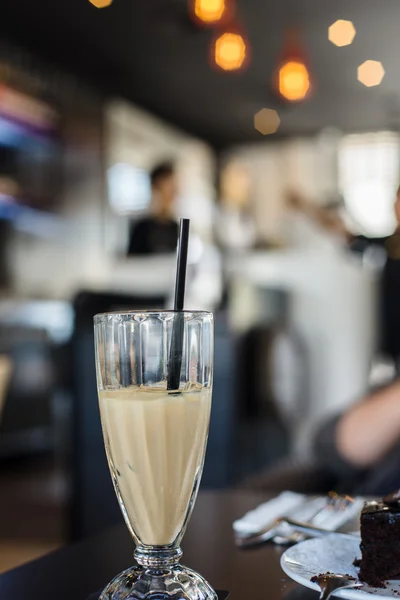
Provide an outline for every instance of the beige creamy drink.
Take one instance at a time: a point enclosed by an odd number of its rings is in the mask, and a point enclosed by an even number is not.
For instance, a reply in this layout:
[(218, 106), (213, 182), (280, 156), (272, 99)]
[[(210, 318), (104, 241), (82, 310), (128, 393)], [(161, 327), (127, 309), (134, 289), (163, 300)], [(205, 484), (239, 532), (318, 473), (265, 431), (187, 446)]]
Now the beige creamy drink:
[(141, 542), (147, 545), (161, 545), (173, 543), (182, 528), (195, 481), (201, 474), (207, 438), (211, 403), (211, 389), (207, 388), (176, 394), (168, 394), (165, 389), (143, 388), (132, 387), (111, 391), (99, 391), (101, 417), (108, 461), (118, 496), (126, 512), (125, 518)]

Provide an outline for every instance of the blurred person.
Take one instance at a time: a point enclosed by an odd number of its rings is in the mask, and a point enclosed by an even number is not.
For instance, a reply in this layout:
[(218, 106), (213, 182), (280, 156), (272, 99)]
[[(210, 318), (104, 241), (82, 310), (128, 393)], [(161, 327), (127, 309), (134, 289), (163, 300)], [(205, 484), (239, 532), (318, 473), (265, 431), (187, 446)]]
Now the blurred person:
[(391, 235), (380, 238), (370, 238), (360, 235), (353, 238), (350, 244), (352, 250), (361, 254), (380, 252), (383, 257), (383, 265), (380, 292), (380, 348), (384, 355), (391, 357), (395, 363), (397, 370), (399, 370), (400, 350), (400, 186), (397, 190), (394, 205), (396, 224), (395, 230)]
[(227, 163), (221, 171), (220, 178), (220, 201), (218, 204), (218, 214), (216, 232), (216, 236), (222, 247), (228, 250), (246, 250), (252, 247), (255, 241), (255, 232), (254, 217), (251, 206), (252, 188), (252, 180), (247, 166), (236, 160)]
[(136, 255), (164, 254), (175, 252), (177, 246), (178, 230), (178, 224), (174, 216), (174, 208), (178, 189), (175, 168), (172, 162), (163, 162), (154, 167), (150, 175), (152, 195), (150, 214), (131, 225), (127, 256)]
[(286, 195), (286, 235), (288, 245), (294, 247), (302, 249), (338, 249), (346, 246), (348, 239), (348, 233), (338, 213), (338, 203), (325, 206), (318, 206), (308, 200), (295, 190), (289, 190)]
[(253, 217), (248, 207), (239, 208), (225, 204), (220, 207), (218, 217), (218, 225), (216, 234), (223, 248), (231, 250), (246, 250), (252, 247), (255, 241), (255, 229)]
[(322, 206), (311, 203), (294, 191), (288, 193), (287, 203), (290, 208), (300, 211), (307, 216), (311, 220), (318, 224), (322, 228), (331, 233), (345, 239), (350, 235), (339, 214), (339, 210), (341, 206), (341, 202), (335, 201), (329, 203)]
[(376, 495), (382, 495), (400, 487), (400, 380), (396, 380), (394, 383), (369, 395), (342, 414), (333, 418), (320, 429), (315, 442), (315, 453), (321, 466), (336, 476), (338, 488), (353, 493)]
[(340, 414), (332, 417), (317, 429), (317, 433), (313, 437), (313, 451), (310, 457), (299, 457), (294, 455), (261, 473), (247, 479), (241, 486), (255, 490), (281, 491), (286, 489), (311, 494), (323, 494), (333, 489), (340, 493), (365, 496), (381, 496), (400, 488), (400, 379), (390, 385), (374, 391)]

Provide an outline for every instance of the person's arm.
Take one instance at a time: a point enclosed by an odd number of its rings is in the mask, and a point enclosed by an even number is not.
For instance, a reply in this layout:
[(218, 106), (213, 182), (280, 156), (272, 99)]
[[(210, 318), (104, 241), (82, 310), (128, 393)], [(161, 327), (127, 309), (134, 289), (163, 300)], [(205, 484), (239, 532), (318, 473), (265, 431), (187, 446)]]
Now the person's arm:
[[(342, 414), (332, 416), (326, 421), (320, 424), (313, 441), (314, 457), (318, 464), (337, 482), (354, 482), (364, 470), (350, 463), (342, 454), (338, 449), (336, 439), (336, 432), (338, 423), (342, 416)], [(332, 488), (336, 487), (335, 483)]]
[(322, 228), (333, 233), (335, 233), (342, 236), (350, 242), (354, 236), (348, 229), (344, 221), (339, 214), (333, 212), (321, 206), (310, 204), (307, 209), (307, 214)]
[(400, 440), (400, 381), (397, 381), (390, 386), (375, 393), (361, 403), (356, 405), (344, 414), (337, 423), (335, 432), (337, 450), (344, 459), (357, 468), (365, 468), (372, 467), (388, 454)]
[(307, 200), (297, 195), (291, 195), (289, 202), (289, 206), (293, 209), (301, 212), (306, 215), (323, 229), (341, 235), (349, 241), (353, 240), (353, 234), (348, 229), (344, 221), (339, 214), (335, 213), (323, 206), (318, 205)]

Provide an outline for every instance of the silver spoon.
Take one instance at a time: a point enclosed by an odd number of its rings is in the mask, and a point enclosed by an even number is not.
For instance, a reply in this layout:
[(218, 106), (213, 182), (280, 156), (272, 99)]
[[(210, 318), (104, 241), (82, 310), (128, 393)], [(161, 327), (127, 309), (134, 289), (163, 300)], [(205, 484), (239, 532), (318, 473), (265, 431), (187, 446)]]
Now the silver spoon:
[(329, 574), (323, 574), (313, 577), (312, 581), (318, 584), (321, 588), (321, 592), (319, 600), (328, 600), (335, 591), (342, 588), (357, 588), (362, 587), (362, 583), (359, 582), (349, 576), (345, 575), (341, 575), (333, 574), (327, 573)]
[(293, 519), (289, 517), (282, 517), (277, 519), (277, 523), (285, 523), (289, 525), (296, 531), (301, 532), (311, 537), (322, 537), (335, 534), (344, 536), (352, 538), (359, 536), (359, 532), (346, 533), (335, 531), (321, 527), (316, 526), (311, 523), (304, 522)]

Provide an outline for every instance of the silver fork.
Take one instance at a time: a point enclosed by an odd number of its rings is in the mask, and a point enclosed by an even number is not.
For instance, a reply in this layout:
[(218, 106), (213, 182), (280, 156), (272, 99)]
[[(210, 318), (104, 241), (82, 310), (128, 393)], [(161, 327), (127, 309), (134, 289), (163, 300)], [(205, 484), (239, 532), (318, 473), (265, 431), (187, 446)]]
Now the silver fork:
[(346, 588), (357, 588), (362, 587), (362, 584), (351, 577), (346, 575), (337, 575), (329, 573), (327, 574), (323, 574), (313, 577), (311, 580), (318, 584), (321, 590), (319, 600), (329, 600), (332, 594), (339, 589)]
[[(312, 524), (314, 520), (326, 511), (341, 512), (347, 509), (355, 500), (347, 495), (339, 495), (332, 491), (328, 496), (326, 504), (312, 515), (307, 522), (302, 522), (296, 521), (287, 516), (283, 516), (275, 520), (265, 528), (259, 531), (246, 536), (240, 535), (235, 536), (236, 546), (243, 548), (253, 546), (272, 540), (279, 544), (283, 544), (296, 543), (303, 540), (306, 536), (321, 535), (324, 533), (332, 533), (332, 531), (325, 530), (321, 527), (317, 527)], [(288, 534), (282, 534), (282, 523), (288, 523), (295, 530)]]

